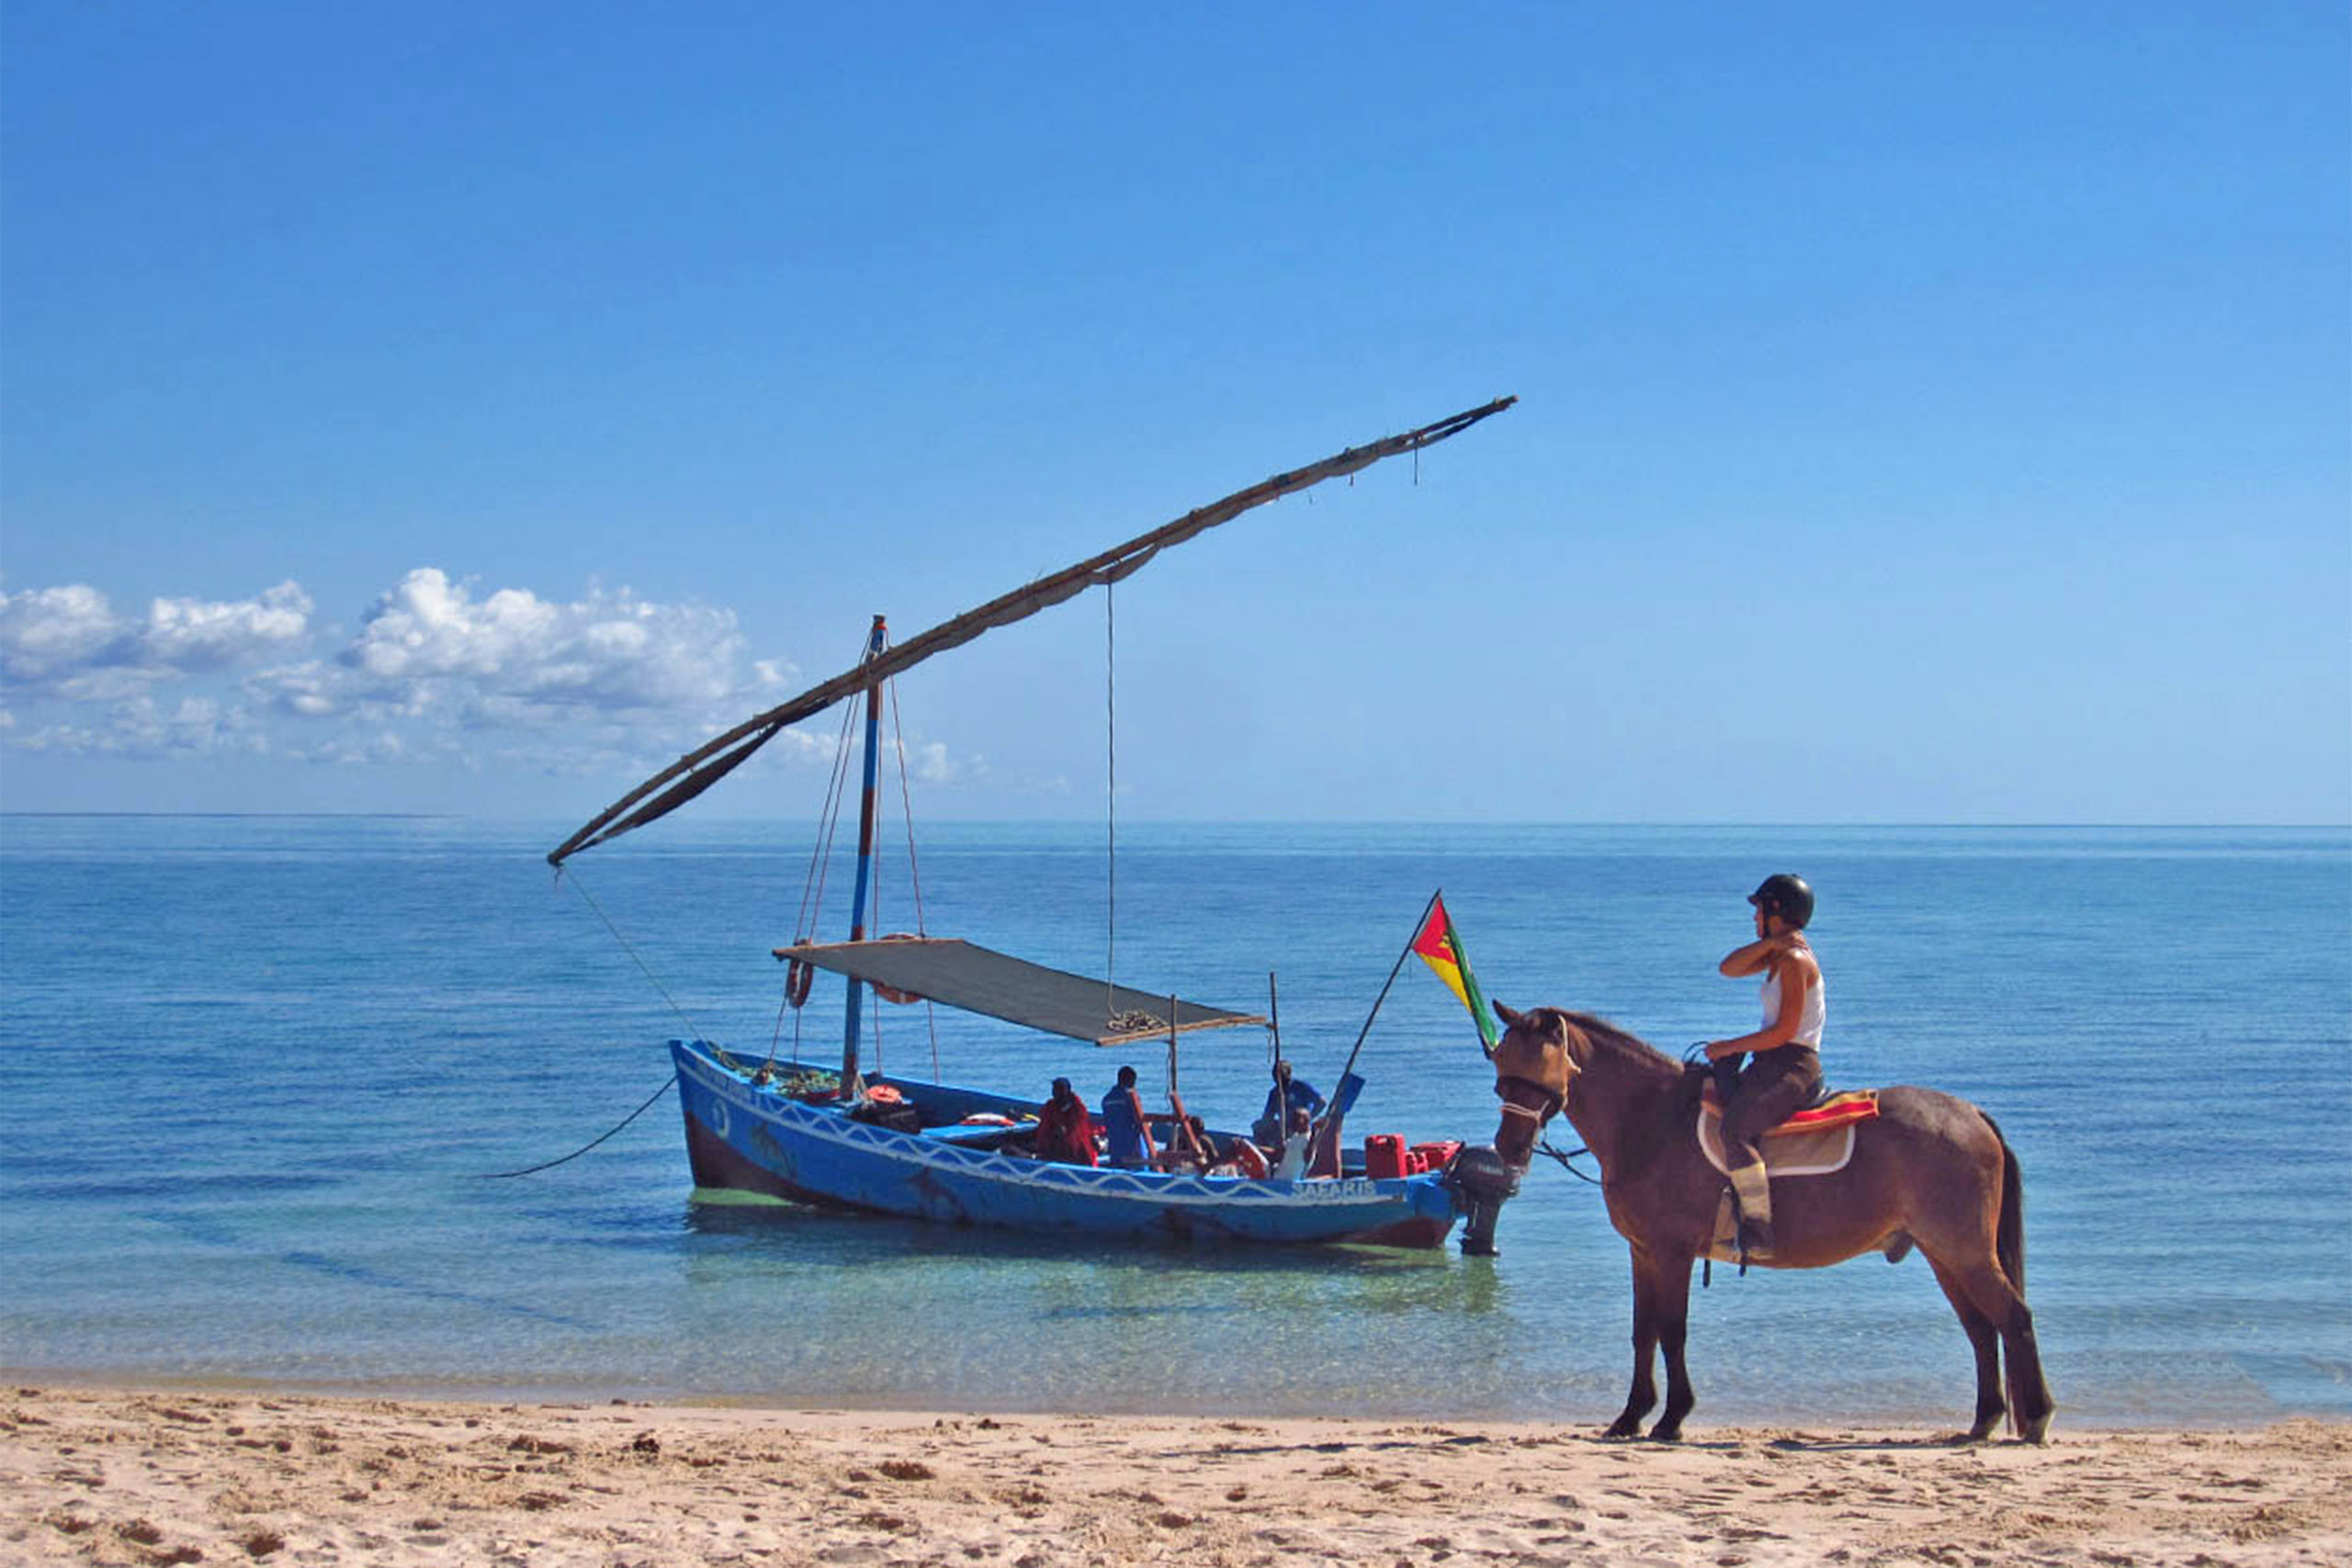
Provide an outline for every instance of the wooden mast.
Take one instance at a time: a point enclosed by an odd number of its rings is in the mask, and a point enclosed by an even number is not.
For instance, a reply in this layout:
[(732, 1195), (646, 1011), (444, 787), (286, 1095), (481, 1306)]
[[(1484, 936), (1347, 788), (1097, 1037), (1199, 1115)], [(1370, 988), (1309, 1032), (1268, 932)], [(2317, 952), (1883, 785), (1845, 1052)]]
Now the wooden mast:
[[(873, 861), (876, 812), (880, 682), (877, 678), (865, 688), (865, 716), (858, 854), (850, 937), (852, 942), (863, 942)], [(859, 1088), (859, 1029), (865, 985), (854, 976), (847, 977), (847, 998), (841, 1087), (844, 1099), (854, 1097)], [(884, 615), (875, 615), (865, 661), (869, 667), (881, 657), (888, 644), (888, 630)]]

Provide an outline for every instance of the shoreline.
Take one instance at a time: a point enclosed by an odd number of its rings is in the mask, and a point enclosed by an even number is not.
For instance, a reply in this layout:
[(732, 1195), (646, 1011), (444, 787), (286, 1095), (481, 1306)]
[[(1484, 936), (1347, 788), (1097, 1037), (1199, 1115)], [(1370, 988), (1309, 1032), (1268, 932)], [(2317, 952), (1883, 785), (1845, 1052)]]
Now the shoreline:
[(1796, 1562), (2166, 1563), (2196, 1568), (2352, 1560), (2352, 1424), (2294, 1416), (2258, 1428), (2056, 1430), (2049, 1446), (1946, 1444), (1942, 1428), (1894, 1425), (1696, 1427), (1681, 1445), (1604, 1444), (1594, 1425), (1383, 1418), (1035, 1415), (588, 1401), (491, 1403), (181, 1386), (22, 1383), (0, 1387), (0, 1562), (607, 1564), (976, 1562), (1025, 1567), (1178, 1561), (1199, 1564), (1634, 1562), (1732, 1568)]
[[(64, 1393), (245, 1396), (254, 1399), (556, 1408), (608, 1404), (650, 1410), (708, 1410), (797, 1416), (815, 1412), (874, 1418), (936, 1416), (947, 1407), (920, 1409), (885, 1394), (868, 1401), (827, 1390), (718, 1393), (696, 1389), (617, 1388), (608, 1382), (507, 1382), (487, 1378), (469, 1382), (412, 1378), (277, 1379), (238, 1370), (208, 1374), (133, 1370), (0, 1365), (0, 1396), (23, 1386)], [(1299, 1421), (1547, 1427), (1566, 1433), (1597, 1432), (1613, 1417), (1623, 1394), (1614, 1386), (1586, 1404), (1562, 1408), (1555, 1419), (1516, 1413), (1487, 1415), (1451, 1408), (1283, 1409), (1242, 1404), (1161, 1404), (1096, 1403), (1082, 1410), (1044, 1402), (989, 1401), (988, 1414), (1030, 1420), (1091, 1418), (1181, 1422)], [(1690, 1417), (1690, 1435), (1796, 1429), (1915, 1434), (1955, 1430), (1967, 1412), (1963, 1388), (1951, 1398), (1915, 1409), (1758, 1411), (1749, 1399), (1702, 1400)], [(2076, 1418), (2062, 1401), (2056, 1429), (2085, 1435), (2255, 1433), (2291, 1422), (2352, 1428), (2352, 1410), (2273, 1408), (2260, 1413), (2154, 1417), (2110, 1414)]]

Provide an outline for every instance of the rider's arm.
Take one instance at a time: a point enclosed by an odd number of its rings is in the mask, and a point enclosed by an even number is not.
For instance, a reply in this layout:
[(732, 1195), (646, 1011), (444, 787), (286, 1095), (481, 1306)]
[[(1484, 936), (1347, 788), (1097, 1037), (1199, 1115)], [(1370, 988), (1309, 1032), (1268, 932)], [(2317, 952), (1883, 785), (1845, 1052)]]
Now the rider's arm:
[(1819, 984), (1818, 965), (1808, 951), (1799, 946), (1787, 952), (1781, 960), (1781, 996), (1778, 1015), (1769, 1026), (1744, 1036), (1709, 1043), (1704, 1051), (1710, 1060), (1773, 1049), (1794, 1039), (1802, 1022), (1807, 988)]
[(1724, 957), (1719, 964), (1719, 973), (1726, 978), (1746, 978), (1760, 973), (1769, 965), (1781, 941), (1780, 937), (1766, 937), (1737, 948)]

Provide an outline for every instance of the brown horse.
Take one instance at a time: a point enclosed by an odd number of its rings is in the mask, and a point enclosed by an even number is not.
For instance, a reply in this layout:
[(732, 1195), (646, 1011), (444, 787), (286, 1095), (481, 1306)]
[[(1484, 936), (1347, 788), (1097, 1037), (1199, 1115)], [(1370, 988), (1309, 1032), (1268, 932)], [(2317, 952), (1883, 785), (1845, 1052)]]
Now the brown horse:
[[(1974, 1349), (1978, 1396), (1968, 1440), (1983, 1440), (2007, 1410), (2024, 1441), (2043, 1441), (2053, 1410), (2024, 1294), (2023, 1190), (2018, 1161), (1990, 1118), (1964, 1100), (1930, 1089), (1901, 1086), (1881, 1091), (1879, 1117), (1859, 1125), (1852, 1158), (1843, 1170), (1774, 1184), (1775, 1250), (1764, 1266), (1815, 1269), (1875, 1250), (1897, 1259), (1913, 1244), (1927, 1258)], [(1633, 1263), (1634, 1373), (1627, 1404), (1605, 1436), (1633, 1438), (1656, 1401), (1653, 1354), (1662, 1347), (1668, 1378), (1665, 1407), (1649, 1438), (1674, 1441), (1695, 1402), (1684, 1361), (1691, 1264), (1707, 1250), (1725, 1179), (1702, 1156), (1694, 1129), (1698, 1074), (1600, 1019), (1546, 1007), (1522, 1012), (1495, 1004), (1508, 1030), (1494, 1056), (1504, 1112), (1495, 1151), (1512, 1170), (1524, 1169), (1544, 1122), (1563, 1110), (1600, 1165), (1610, 1219), (1629, 1243)], [(2006, 1404), (2000, 1368), (2004, 1351), (2007, 1371)]]

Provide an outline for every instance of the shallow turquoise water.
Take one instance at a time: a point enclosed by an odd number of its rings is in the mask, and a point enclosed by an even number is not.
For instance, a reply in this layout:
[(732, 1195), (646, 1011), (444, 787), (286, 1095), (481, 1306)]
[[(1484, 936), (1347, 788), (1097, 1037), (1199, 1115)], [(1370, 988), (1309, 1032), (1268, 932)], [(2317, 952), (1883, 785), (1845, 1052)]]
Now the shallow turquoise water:
[[(621, 1119), (667, 1076), (662, 1040), (689, 1030), (758, 1051), (776, 1037), (780, 975), (767, 950), (794, 934), (808, 851), (796, 833), (756, 824), (668, 824), (575, 863), (582, 885), (667, 990), (658, 992), (570, 882), (558, 886), (537, 857), (570, 827), (415, 819), (0, 818), (0, 1365), (17, 1377), (212, 1378), (456, 1393), (689, 1395), (900, 1406), (1412, 1414), (1606, 1419), (1621, 1402), (1629, 1362), (1627, 1263), (1591, 1190), (1541, 1164), (1504, 1218), (1500, 1260), (1374, 1251), (1238, 1257), (1089, 1247), (693, 1199), (673, 1098), (584, 1157), (524, 1179), (480, 1179), (572, 1150)], [(1285, 1051), (1327, 1089), (1425, 897), (1440, 883), (1490, 994), (1607, 1013), (1667, 1049), (1748, 1028), (1755, 993), (1712, 972), (1747, 931), (1742, 896), (1766, 870), (1802, 869), (1824, 896), (1815, 932), (1830, 986), (1829, 1072), (1840, 1083), (1929, 1082), (1979, 1100), (2000, 1120), (2028, 1173), (2031, 1300), (2064, 1414), (2104, 1424), (2352, 1415), (2352, 1314), (2342, 1235), (2352, 1208), (2352, 831), (2319, 830), (1122, 827), (1117, 978), (1255, 1010), (1278, 969)], [(1815, 1274), (1718, 1276), (1694, 1304), (1691, 1363), (1705, 1419), (1957, 1420), (1971, 1398), (1966, 1346), (1924, 1266), (1868, 1258)], [(920, 863), (929, 927), (1090, 973), (1103, 967), (1103, 853), (1096, 829), (960, 826), (928, 832)], [(1492, 1083), (1462, 1013), (1418, 964), (1401, 976), (1363, 1052), (1369, 1088), (1351, 1131), (1491, 1137)], [(1118, 1059), (941, 1013), (936, 1048), (950, 1081), (1041, 1089), (1059, 1071), (1098, 1094)], [(1265, 1044), (1254, 1032), (1186, 1046), (1185, 1097), (1215, 1123), (1246, 1122), (1262, 1092)], [(891, 1071), (929, 1073), (933, 1038), (921, 1008), (888, 1011), (880, 1045)], [(798, 1023), (810, 1055), (839, 1049), (839, 993), (820, 991)], [(913, 925), (892, 867), (878, 930)]]

